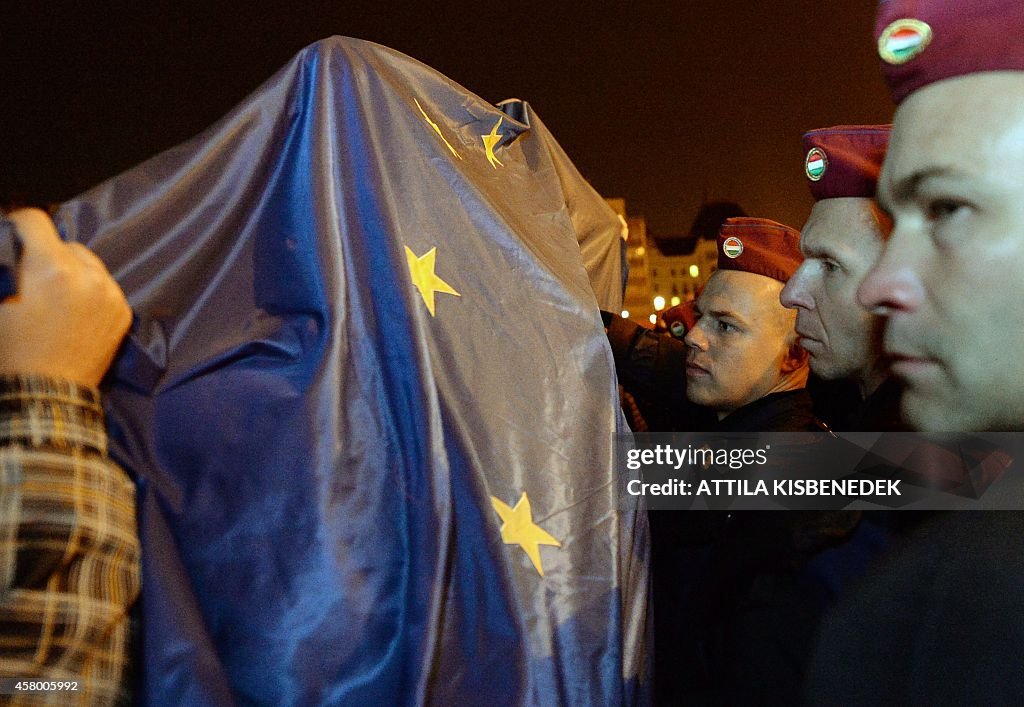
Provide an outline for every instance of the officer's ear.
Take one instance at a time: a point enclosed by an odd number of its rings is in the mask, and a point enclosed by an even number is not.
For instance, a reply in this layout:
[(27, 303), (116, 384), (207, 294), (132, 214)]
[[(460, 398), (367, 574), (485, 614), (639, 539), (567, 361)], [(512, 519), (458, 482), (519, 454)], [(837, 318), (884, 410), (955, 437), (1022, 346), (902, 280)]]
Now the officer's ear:
[(809, 360), (809, 354), (796, 340), (789, 344), (785, 357), (782, 363), (782, 374), (788, 374), (800, 369), (807, 365)]

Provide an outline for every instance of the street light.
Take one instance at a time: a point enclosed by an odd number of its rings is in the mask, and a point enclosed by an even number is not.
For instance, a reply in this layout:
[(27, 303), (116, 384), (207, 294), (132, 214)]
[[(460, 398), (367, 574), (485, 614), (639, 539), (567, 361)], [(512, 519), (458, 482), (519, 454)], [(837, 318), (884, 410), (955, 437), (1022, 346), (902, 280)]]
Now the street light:
[(699, 278), (699, 267), (695, 264), (691, 264), (689, 267), (689, 273), (692, 278)]
[(665, 306), (665, 298), (659, 295), (659, 296), (654, 297), (653, 301), (654, 307), (657, 311), (661, 311)]

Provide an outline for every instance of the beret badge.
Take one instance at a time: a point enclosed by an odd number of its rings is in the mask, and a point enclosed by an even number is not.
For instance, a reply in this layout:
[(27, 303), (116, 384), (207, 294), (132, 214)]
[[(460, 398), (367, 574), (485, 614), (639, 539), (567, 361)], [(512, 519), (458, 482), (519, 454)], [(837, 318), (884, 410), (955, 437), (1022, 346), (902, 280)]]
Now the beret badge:
[(926, 49), (932, 38), (932, 29), (928, 24), (919, 20), (907, 18), (902, 18), (890, 23), (883, 31), (878, 40), (878, 52), (883, 61), (892, 65), (900, 65), (908, 62), (917, 56)]

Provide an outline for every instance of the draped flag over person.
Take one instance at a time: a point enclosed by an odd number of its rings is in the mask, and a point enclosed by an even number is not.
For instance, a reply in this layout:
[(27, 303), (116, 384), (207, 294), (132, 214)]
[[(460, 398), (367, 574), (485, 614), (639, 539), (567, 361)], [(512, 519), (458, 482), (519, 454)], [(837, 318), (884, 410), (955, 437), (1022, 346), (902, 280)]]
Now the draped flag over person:
[(642, 513), (616, 510), (613, 438), (623, 428), (612, 359), (597, 309), (621, 306), (621, 244), (615, 215), (579, 175), (527, 103), (496, 108), (422, 64), (378, 44), (335, 37), (308, 47), (220, 122), (202, 134), (64, 204), (57, 217), (65, 236), (94, 248), (123, 287), (136, 314), (132, 332), (109, 378), (107, 401), (112, 453), (137, 479), (143, 559), (141, 698), (148, 704), (531, 704), (628, 704), (644, 698), (646, 688), (647, 528)]

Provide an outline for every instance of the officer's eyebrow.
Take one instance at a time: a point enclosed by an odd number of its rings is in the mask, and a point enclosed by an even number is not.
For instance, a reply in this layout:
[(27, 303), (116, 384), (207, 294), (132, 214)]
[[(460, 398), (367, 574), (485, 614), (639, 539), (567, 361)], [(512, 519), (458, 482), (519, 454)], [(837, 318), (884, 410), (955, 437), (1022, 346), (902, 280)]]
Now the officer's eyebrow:
[(717, 319), (729, 318), (735, 320), (742, 325), (746, 325), (748, 322), (743, 316), (734, 311), (725, 309), (712, 309), (707, 312), (703, 312), (702, 314), (708, 314)]
[(894, 203), (909, 201), (915, 197), (922, 183), (929, 179), (940, 177), (956, 176), (955, 170), (949, 167), (937, 166), (916, 171), (894, 183), (889, 190), (879, 189), (875, 199), (878, 204), (886, 213), (891, 213)]
[(831, 244), (827, 243), (816, 244), (814, 243), (801, 244), (801, 250), (805, 259), (825, 259), (840, 260), (839, 253)]

